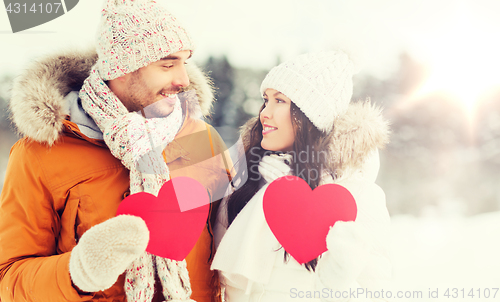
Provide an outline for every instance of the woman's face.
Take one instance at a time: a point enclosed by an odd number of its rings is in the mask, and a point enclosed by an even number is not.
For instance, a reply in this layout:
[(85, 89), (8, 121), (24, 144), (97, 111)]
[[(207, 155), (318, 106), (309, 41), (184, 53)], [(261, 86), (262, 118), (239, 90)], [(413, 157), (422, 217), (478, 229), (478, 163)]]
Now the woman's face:
[(274, 89), (267, 89), (263, 96), (265, 104), (264, 108), (260, 113), (260, 119), (263, 129), (262, 133), (263, 137), (261, 144), (262, 148), (271, 151), (292, 151), (295, 136), (291, 120), (290, 107), (291, 109), (291, 100), (280, 92)]

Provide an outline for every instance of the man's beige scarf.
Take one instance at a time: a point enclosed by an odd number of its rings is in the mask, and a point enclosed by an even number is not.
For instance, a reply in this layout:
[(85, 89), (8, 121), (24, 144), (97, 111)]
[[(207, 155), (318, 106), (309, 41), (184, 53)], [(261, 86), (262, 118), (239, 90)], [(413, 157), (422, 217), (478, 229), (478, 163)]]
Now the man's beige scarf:
[[(80, 92), (80, 96), (84, 110), (91, 116), (103, 133), (104, 140), (113, 155), (122, 162), (124, 166), (130, 170), (130, 193), (147, 192), (156, 196), (164, 183), (169, 180), (169, 170), (161, 154), (165, 146), (172, 141), (182, 125), (183, 117), (179, 99), (178, 98), (173, 111), (168, 117), (147, 119), (140, 114), (133, 112), (129, 112), (102, 79), (94, 65)], [(190, 296), (192, 292), (185, 260), (180, 262), (152, 255), (146, 252), (142, 256), (135, 260), (126, 271), (125, 290), (128, 301), (147, 302), (151, 301), (154, 295), (155, 271), (156, 271), (162, 284), (164, 297), (168, 301), (190, 301)]]

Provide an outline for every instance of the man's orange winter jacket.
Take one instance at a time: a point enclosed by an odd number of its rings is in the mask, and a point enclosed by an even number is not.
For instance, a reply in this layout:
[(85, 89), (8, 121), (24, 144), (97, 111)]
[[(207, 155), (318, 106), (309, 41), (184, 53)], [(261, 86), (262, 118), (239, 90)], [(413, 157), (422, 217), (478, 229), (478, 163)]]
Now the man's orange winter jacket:
[[(6, 177), (0, 199), (0, 298), (1, 302), (18, 301), (125, 301), (123, 273), (112, 287), (102, 292), (83, 294), (73, 287), (69, 273), (69, 260), (71, 251), (89, 228), (114, 216), (120, 203), (129, 193), (129, 171), (110, 152), (102, 140), (93, 139), (83, 134), (78, 125), (68, 120), (66, 116), (58, 122), (63, 129), (57, 133), (57, 141), (50, 147), (41, 139), (39, 130), (29, 130), (35, 126), (29, 119), (24, 123), (17, 121), (18, 129), (26, 136), (14, 145), (11, 151)], [(186, 117), (181, 129), (173, 141), (164, 149), (164, 156), (169, 167), (171, 177), (186, 176), (194, 178), (204, 185), (212, 199), (226, 189), (228, 182), (228, 171), (231, 159), (222, 158), (226, 149), (224, 143), (216, 131), (201, 120), (193, 117), (190, 100), (186, 100), (183, 106)], [(194, 248), (186, 259), (193, 291), (192, 299), (196, 301), (216, 301), (214, 294), (219, 286), (210, 269), (210, 258), (212, 250), (211, 224), (208, 218), (207, 224)], [(199, 93), (198, 82), (207, 83), (198, 77), (192, 85)], [(59, 69), (47, 76), (63, 78)], [(45, 61), (54, 63), (62, 57), (58, 57)], [(66, 60), (87, 62), (66, 56)], [(212, 203), (211, 215), (217, 214)], [(42, 81), (39, 74), (34, 80)], [(14, 115), (19, 113), (13, 107)], [(33, 119), (40, 118), (34, 113)], [(87, 59), (89, 65), (93, 59)]]

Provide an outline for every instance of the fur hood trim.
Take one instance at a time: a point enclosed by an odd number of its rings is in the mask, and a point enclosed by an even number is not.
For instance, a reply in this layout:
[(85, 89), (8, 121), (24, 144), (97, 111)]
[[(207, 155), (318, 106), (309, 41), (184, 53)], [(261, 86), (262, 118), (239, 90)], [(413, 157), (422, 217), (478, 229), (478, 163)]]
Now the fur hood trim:
[[(331, 144), (329, 145), (328, 156), (329, 162), (327, 163), (328, 167), (331, 171), (335, 171), (337, 178), (342, 176), (340, 171), (346, 171), (350, 169), (360, 169), (372, 152), (376, 149), (382, 149), (389, 141), (389, 122), (382, 117), (381, 109), (372, 104), (369, 99), (367, 101), (351, 102), (346, 113), (335, 120)], [(250, 139), (250, 130), (255, 122), (257, 122), (257, 117), (249, 120), (241, 129), (242, 142), (247, 149)]]
[[(360, 169), (371, 153), (376, 149), (383, 149), (389, 141), (389, 122), (383, 118), (381, 109), (371, 104), (370, 100), (362, 102), (355, 102), (350, 104), (347, 112), (334, 122), (334, 131), (332, 141), (330, 145), (331, 164), (335, 171), (344, 171), (349, 168), (354, 169)], [(342, 175), (335, 175), (339, 177)]]
[[(65, 97), (70, 91), (79, 91), (84, 81), (89, 75), (91, 68), (97, 60), (97, 55), (94, 49), (86, 51), (68, 51), (62, 54), (46, 56), (36, 61), (14, 80), (10, 104), (11, 116), (19, 134), (39, 142), (51, 145), (58, 139), (63, 130), (63, 122), (69, 114), (69, 109)], [(191, 83), (184, 91), (195, 89), (197, 97), (188, 99), (188, 110), (191, 116), (209, 115), (213, 102), (213, 89), (211, 80), (193, 63), (189, 63), (186, 68)], [(198, 100), (199, 108), (194, 101)]]

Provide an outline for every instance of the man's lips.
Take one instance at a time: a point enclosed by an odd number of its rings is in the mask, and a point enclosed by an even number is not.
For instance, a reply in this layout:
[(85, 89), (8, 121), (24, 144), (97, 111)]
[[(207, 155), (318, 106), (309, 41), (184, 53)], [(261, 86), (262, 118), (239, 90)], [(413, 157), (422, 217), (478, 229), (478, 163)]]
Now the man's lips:
[(166, 97), (175, 98), (176, 94), (177, 96), (177, 92), (175, 93), (170, 93), (160, 92), (161, 95)]
[(177, 99), (177, 95), (176, 93), (172, 94), (160, 93), (164, 98), (161, 100), (168, 103), (169, 104), (174, 105), (176, 103)]

